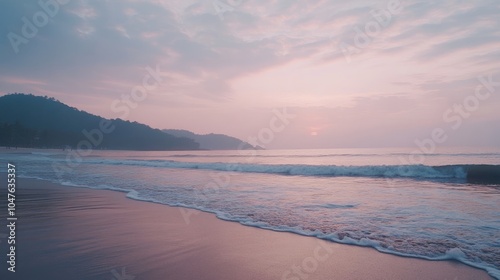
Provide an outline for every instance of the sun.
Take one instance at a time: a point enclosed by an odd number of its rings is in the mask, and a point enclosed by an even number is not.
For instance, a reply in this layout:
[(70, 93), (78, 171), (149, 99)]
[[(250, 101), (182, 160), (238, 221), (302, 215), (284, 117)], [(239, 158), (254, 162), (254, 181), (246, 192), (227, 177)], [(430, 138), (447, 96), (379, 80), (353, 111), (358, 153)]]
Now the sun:
[(312, 136), (317, 136), (318, 134), (318, 132), (314, 131), (313, 131), (309, 134)]

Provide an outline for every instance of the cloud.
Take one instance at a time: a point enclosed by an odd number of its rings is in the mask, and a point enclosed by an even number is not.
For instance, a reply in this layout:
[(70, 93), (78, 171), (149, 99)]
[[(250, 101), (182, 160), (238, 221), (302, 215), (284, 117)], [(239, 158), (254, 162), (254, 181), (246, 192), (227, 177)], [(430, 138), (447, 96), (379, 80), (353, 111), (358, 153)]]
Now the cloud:
[[(0, 12), (0, 92), (31, 92), (53, 96), (74, 106), (101, 103), (90, 107), (97, 113), (110, 116), (109, 103), (139, 85), (147, 67), (160, 66), (164, 81), (142, 105), (158, 114), (163, 101), (166, 107), (180, 106), (189, 113), (198, 112), (196, 108), (206, 108), (207, 120), (210, 109), (236, 113), (247, 107), (279, 107), (284, 104), (301, 107), (320, 104), (332, 108), (340, 100), (357, 107), (351, 111), (392, 109), (383, 104), (409, 105), (416, 100), (421, 108), (434, 108), (424, 99), (450, 103), (465, 94), (465, 90), (479, 74), (498, 69), (500, 31), (495, 27), (500, 26), (500, 3), (495, 0), (466, 1), (462, 0), (429, 1), (419, 0), (401, 0), (402, 12), (391, 16), (388, 24), (363, 47), (356, 46), (357, 29), (366, 32), (366, 26), (378, 22), (372, 12), (386, 10), (390, 1), (361, 0), (353, 1), (332, 1), (248, 0), (227, 2), (234, 5), (221, 16), (211, 1), (186, 0), (106, 1), (75, 0), (59, 7), (59, 11), (25, 43), (20, 44), (17, 55), (12, 47), (8, 33), (22, 35), (23, 17), (33, 22), (33, 15), (42, 10), (37, 0), (7, 1)], [(351, 56), (351, 63), (347, 62), (345, 54), (339, 47), (342, 42), (358, 48), (359, 52)], [(140, 116), (142, 121), (159, 126), (161, 122)], [(374, 102), (373, 98), (390, 102)], [(190, 123), (194, 131), (197, 125)], [(400, 94), (412, 96), (402, 98)]]

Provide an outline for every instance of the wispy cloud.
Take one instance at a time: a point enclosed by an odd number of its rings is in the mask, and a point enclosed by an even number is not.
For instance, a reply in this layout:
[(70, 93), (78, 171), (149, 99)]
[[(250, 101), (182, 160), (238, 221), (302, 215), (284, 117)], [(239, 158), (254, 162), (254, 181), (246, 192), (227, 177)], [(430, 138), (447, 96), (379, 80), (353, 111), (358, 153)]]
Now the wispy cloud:
[[(212, 2), (195, 0), (99, 1), (74, 0), (61, 7), (59, 13), (26, 44), (19, 45), (19, 54), (15, 53), (7, 36), (11, 32), (22, 35), (23, 17), (33, 22), (33, 15), (41, 9), (37, 0), (22, 1), (7, 1), (0, 13), (0, 71), (2, 78), (1, 93), (26, 91), (51, 95), (76, 106), (101, 100), (102, 106), (92, 105), (93, 112), (109, 116), (109, 102), (130, 90), (131, 85), (139, 83), (145, 66), (161, 64), (164, 81), (133, 117), (157, 127), (184, 127), (203, 132), (211, 124), (219, 120), (211, 110), (232, 112), (236, 109), (290, 106), (302, 107), (322, 105), (332, 108), (349, 106), (354, 113), (365, 109), (363, 104), (372, 97), (390, 104), (399, 104), (402, 99), (393, 97), (402, 93), (423, 106), (430, 106), (425, 100), (431, 96), (448, 103), (455, 100), (457, 89), (465, 87), (481, 73), (499, 68), (500, 27), (500, 2), (493, 0), (466, 1), (462, 0), (431, 1), (415, 0), (400, 0), (401, 12), (391, 16), (390, 21), (348, 64), (339, 45), (344, 42), (353, 46), (356, 33), (377, 20), (373, 12), (386, 10), (392, 0), (329, 1), (325, 0), (302, 1), (272, 0), (243, 1), (220, 17)], [(162, 112), (160, 104), (181, 104), (186, 114)], [(222, 126), (215, 125), (215, 130), (243, 137), (245, 129), (227, 130)], [(200, 116), (200, 124), (182, 118), (188, 114)], [(152, 110), (162, 118), (147, 116)], [(200, 115), (199, 107), (208, 108)]]

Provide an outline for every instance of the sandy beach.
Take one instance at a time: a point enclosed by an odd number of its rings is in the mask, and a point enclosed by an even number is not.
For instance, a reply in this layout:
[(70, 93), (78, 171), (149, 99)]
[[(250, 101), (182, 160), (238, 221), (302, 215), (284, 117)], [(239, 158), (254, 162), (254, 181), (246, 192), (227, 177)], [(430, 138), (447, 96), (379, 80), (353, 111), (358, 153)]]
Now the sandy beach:
[[(217, 219), (215, 215), (197, 211), (187, 224), (181, 212), (186, 209), (127, 199), (124, 193), (62, 186), (44, 181), (29, 179), (19, 179), (16, 195), (17, 220), (16, 233), (16, 273), (8, 272), (6, 261), (7, 243), (5, 226), (2, 227), (0, 248), (3, 256), (0, 279), (212, 279), (259, 279), (429, 279), (492, 279), (486, 272), (452, 261), (429, 261), (411, 258), (406, 258), (380, 253), (373, 249), (332, 243), (293, 234), (259, 229)], [(6, 222), (6, 190), (2, 187), (1, 220)], [(5, 173), (1, 177), (4, 182)]]

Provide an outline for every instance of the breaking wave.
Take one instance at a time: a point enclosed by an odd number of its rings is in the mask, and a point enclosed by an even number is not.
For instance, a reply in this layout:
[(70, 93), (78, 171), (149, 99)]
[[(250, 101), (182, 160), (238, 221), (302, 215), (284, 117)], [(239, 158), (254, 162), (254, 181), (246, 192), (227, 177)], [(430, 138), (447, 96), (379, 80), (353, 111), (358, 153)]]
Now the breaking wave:
[(254, 173), (263, 173), (285, 175), (308, 176), (351, 177), (405, 178), (427, 180), (438, 179), (443, 180), (472, 182), (473, 183), (488, 183), (495, 184), (500, 183), (500, 165), (450, 165), (438, 166), (416, 165), (378, 165), (356, 166), (324, 165), (278, 164), (257, 164), (235, 163), (220, 163), (181, 162), (166, 160), (89, 160), (84, 163), (95, 164), (122, 165), (190, 169), (198, 169), (233, 172)]

